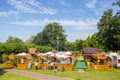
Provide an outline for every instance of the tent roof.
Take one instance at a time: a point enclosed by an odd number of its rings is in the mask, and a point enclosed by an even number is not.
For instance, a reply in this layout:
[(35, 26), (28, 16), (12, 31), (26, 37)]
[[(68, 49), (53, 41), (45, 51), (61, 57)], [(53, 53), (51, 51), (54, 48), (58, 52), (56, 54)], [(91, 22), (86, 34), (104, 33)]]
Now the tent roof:
[(69, 55), (73, 53), (69, 51), (68, 51), (63, 54)]
[(30, 55), (24, 52), (21, 53), (15, 55), (18, 56), (25, 56)]
[(83, 48), (83, 54), (95, 54), (100, 53), (99, 49), (97, 48)]

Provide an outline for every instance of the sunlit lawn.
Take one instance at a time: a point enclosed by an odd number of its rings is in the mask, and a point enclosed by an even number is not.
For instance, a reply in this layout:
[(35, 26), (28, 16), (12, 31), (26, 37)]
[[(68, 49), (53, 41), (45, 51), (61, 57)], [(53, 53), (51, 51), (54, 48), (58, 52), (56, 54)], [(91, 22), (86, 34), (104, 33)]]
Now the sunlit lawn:
[(0, 80), (36, 80), (34, 79), (22, 76), (12, 74), (6, 73), (0, 75)]
[[(56, 72), (53, 71), (55, 70), (46, 70), (46, 71), (39, 69), (41, 70), (34, 70), (22, 69), (18, 69), (16, 67), (15, 71), (17, 69), (17, 70), (21, 70), (33, 72), (37, 73), (50, 75), (64, 77), (72, 78), (76, 80), (120, 80), (120, 69), (106, 70), (88, 70), (84, 72), (78, 71), (80, 72), (76, 71), (68, 71), (60, 72), (62, 71)], [(0, 75), (0, 80), (14, 80), (15, 78), (16, 76), (17, 78), (17, 80), (33, 80), (33, 79), (22, 77), (24, 76), (20, 76), (6, 73), (2, 75)]]
[[(13, 74), (11, 74), (4, 72), (0, 72), (0, 80), (36, 80), (31, 78), (26, 77)], [(2, 64), (0, 64), (0, 68), (2, 68)]]
[(79, 71), (80, 72), (76, 71), (67, 71), (63, 72), (59, 71), (60, 72), (55, 72), (52, 70), (46, 70), (48, 71), (40, 70), (29, 70), (25, 69), (24, 71), (28, 71), (44, 74), (57, 76), (64, 77), (72, 78), (76, 80), (120, 80), (120, 69), (115, 69), (107, 71), (108, 70), (88, 70), (85, 72), (81, 71), (83, 72)]

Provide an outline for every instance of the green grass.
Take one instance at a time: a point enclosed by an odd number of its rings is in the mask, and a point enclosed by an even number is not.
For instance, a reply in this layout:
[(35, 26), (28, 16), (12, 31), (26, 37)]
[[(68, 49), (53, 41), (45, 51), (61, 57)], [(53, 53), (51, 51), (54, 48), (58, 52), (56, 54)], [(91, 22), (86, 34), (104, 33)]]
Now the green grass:
[(28, 71), (44, 74), (57, 76), (64, 77), (72, 78), (76, 80), (120, 80), (120, 70), (118, 69), (108, 70), (110, 71), (106, 70), (89, 70), (85, 72), (81, 72), (80, 70), (80, 72), (76, 71), (67, 71), (63, 72), (59, 71), (61, 72), (56, 72), (56, 73), (52, 70), (46, 70), (48, 71), (40, 70), (26, 70), (26, 69), (23, 71)]
[[(41, 70), (34, 70), (22, 69), (18, 69), (16, 70), (21, 70), (33, 72), (37, 73), (50, 75), (64, 77), (72, 78), (76, 80), (120, 80), (120, 69), (106, 70), (88, 70), (84, 72), (72, 71), (66, 71), (62, 72), (60, 71), (55, 73), (53, 70), (45, 70), (47, 71)], [(5, 74), (1, 76), (0, 74), (0, 80), (14, 80), (16, 76), (18, 79), (18, 77), (22, 77), (21, 76), (9, 74), (7, 73), (5, 73)], [(34, 79), (26, 78), (22, 79), (23, 77), (17, 80), (32, 80)]]
[(2, 73), (4, 74), (0, 75), (0, 80), (36, 80), (34, 79), (22, 76), (12, 74), (6, 73)]
[[(36, 80), (31, 78), (30, 78), (18, 75), (8, 73), (4, 72), (6, 73), (2, 72), (0, 72), (0, 80)], [(0, 64), (0, 68), (4, 67), (3, 66), (3, 64)]]

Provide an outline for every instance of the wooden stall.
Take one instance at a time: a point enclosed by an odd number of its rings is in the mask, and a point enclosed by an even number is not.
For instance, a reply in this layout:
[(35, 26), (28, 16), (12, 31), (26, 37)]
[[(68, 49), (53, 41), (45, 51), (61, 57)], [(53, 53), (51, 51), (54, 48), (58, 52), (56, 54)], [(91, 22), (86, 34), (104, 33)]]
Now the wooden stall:
[(13, 68), (14, 66), (12, 63), (12, 61), (15, 57), (14, 53), (11, 54), (7, 56), (8, 60), (3, 63), (3, 66), (7, 68)]
[(13, 63), (9, 62), (4, 62), (3, 65), (6, 69), (8, 67), (9, 68), (13, 68), (15, 66), (11, 64)]
[(88, 69), (99, 70), (111, 70), (112, 68), (112, 62), (111, 58), (107, 56), (104, 54), (100, 53), (100, 51), (96, 48), (84, 48), (83, 51), (84, 56), (87, 63), (87, 67)]
[(25, 68), (23, 69), (27, 68), (28, 60), (31, 58), (29, 54), (25, 53), (20, 53), (16, 55), (17, 59), (17, 68)]

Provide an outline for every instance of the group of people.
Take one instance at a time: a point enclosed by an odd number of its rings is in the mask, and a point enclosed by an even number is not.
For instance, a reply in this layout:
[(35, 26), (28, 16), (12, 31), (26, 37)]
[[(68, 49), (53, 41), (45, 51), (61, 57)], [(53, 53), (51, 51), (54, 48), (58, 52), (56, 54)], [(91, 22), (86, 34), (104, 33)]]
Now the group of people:
[[(38, 61), (33, 62), (30, 60), (29, 59), (27, 67), (30, 71), (31, 70), (33, 65), (35, 65), (35, 70), (38, 70)], [(49, 65), (49, 70), (54, 70), (56, 72), (60, 71), (60, 66), (56, 66), (58, 67), (54, 66), (54, 63), (51, 62), (50, 67)], [(64, 72), (65, 70), (63, 65), (61, 71)], [(43, 66), (45, 67), (42, 69), (47, 70), (47, 66)]]
[(29, 61), (28, 64), (28, 68), (29, 70), (32, 69), (32, 65), (34, 64), (35, 65), (35, 69), (38, 70), (38, 61), (35, 61), (33, 64), (32, 61)]

